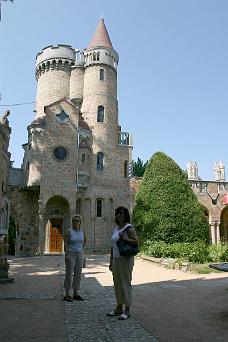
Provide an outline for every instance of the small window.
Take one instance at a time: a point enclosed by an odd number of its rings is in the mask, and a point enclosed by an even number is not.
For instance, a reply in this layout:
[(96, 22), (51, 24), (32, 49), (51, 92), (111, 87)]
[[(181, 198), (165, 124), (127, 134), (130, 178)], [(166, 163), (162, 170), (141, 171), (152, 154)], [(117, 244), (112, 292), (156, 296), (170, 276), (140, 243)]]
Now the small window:
[(84, 154), (82, 154), (82, 163), (85, 163), (86, 161), (86, 155)]
[(104, 155), (102, 152), (98, 152), (97, 155), (97, 170), (103, 170)]
[(97, 122), (104, 122), (104, 106), (98, 106), (97, 117)]
[(102, 217), (102, 201), (103, 200), (99, 199), (97, 201), (96, 211), (97, 213), (97, 217)]
[(104, 69), (100, 69), (100, 80), (103, 81), (104, 81)]
[(124, 163), (124, 177), (127, 178), (128, 178), (128, 161), (125, 160)]

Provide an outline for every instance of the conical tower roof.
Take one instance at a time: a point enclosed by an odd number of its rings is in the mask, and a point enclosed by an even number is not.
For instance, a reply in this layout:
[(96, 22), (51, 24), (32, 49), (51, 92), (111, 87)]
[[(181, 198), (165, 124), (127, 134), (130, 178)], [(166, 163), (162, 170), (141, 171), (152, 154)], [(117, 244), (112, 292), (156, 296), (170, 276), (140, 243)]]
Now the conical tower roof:
[(113, 48), (111, 41), (103, 19), (101, 19), (91, 40), (89, 44), (88, 49), (95, 47), (104, 47)]

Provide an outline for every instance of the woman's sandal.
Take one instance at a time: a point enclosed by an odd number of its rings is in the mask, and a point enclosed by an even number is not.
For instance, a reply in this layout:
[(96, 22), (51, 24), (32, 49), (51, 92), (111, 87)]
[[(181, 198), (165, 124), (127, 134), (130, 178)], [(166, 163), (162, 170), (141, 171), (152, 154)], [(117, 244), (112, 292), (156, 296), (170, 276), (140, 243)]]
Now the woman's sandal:
[(80, 295), (73, 295), (73, 299), (76, 300), (80, 301), (84, 301), (84, 297), (83, 299)]
[(129, 312), (128, 314), (122, 313), (118, 319), (121, 320), (125, 320), (129, 318), (131, 317), (129, 316), (131, 316)]
[(71, 296), (67, 295), (65, 296), (64, 297), (64, 301), (72, 302), (73, 300), (73, 298)]
[(121, 312), (112, 311), (108, 313), (107, 312), (107, 316), (111, 317), (120, 315), (123, 313)]

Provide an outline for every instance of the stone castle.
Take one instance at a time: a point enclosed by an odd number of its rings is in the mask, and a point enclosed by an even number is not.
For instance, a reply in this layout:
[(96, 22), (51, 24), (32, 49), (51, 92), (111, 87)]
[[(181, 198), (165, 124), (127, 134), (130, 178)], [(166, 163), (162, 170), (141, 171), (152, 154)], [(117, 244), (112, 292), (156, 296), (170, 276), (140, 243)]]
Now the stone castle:
[[(9, 196), (11, 204), (11, 214), (16, 222), (17, 236), (16, 255), (43, 253), (61, 253), (63, 249), (63, 240), (64, 232), (69, 228), (72, 217), (77, 213), (81, 214), (83, 221), (83, 228), (87, 236), (87, 245), (90, 250), (106, 250), (110, 245), (110, 238), (114, 223), (114, 210), (116, 206), (122, 205), (130, 207), (130, 185), (129, 172), (132, 159), (132, 147), (131, 136), (126, 132), (122, 132), (118, 122), (117, 78), (118, 54), (113, 47), (103, 20), (101, 19), (87, 49), (81, 51), (68, 45), (48, 46), (38, 53), (36, 59), (36, 71), (37, 89), (35, 115), (34, 119), (28, 127), (28, 142), (23, 145), (24, 151), (23, 163), (21, 169), (9, 168)], [(6, 142), (4, 148), (6, 160), (5, 164), (9, 163), (9, 156), (6, 151), (8, 146), (9, 130), (6, 126), (4, 131)], [(7, 198), (3, 197), (2, 201), (9, 206)], [(3, 178), (3, 184), (7, 183)]]
[[(9, 110), (4, 114), (0, 122), (0, 236), (7, 235), (9, 226), (9, 215), (14, 219), (16, 230), (16, 240), (15, 251), (16, 255), (33, 255), (37, 253), (63, 253), (63, 235), (69, 227), (72, 217), (77, 213), (82, 214), (83, 226), (87, 236), (87, 249), (93, 251), (107, 251), (110, 247), (110, 238), (114, 223), (114, 211), (116, 206), (123, 205), (131, 210), (134, 204), (134, 196), (142, 180), (131, 176), (132, 154), (132, 139), (129, 133), (121, 131), (118, 121), (117, 78), (118, 55), (113, 47), (103, 20), (101, 19), (87, 49), (81, 51), (68, 45), (48, 46), (37, 54), (36, 61), (37, 96), (34, 121), (28, 126), (28, 142), (23, 145), (24, 155), (22, 168), (13, 168), (10, 162), (10, 155), (8, 148), (11, 130), (8, 122)], [(196, 162), (188, 162), (187, 169), (189, 181), (209, 220), (211, 241), (214, 244), (220, 243), (221, 239), (228, 240), (228, 207), (225, 199), (228, 189), (228, 184), (225, 180), (225, 168), (222, 162), (214, 163), (215, 181), (202, 181), (198, 175), (198, 167)]]

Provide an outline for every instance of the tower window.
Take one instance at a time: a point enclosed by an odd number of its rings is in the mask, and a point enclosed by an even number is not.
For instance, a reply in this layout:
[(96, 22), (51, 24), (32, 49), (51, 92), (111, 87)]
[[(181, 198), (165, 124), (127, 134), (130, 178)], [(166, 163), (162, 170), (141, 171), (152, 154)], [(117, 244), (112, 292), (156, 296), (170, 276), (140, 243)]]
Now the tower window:
[(104, 69), (100, 69), (100, 80), (103, 81), (104, 81)]
[(86, 161), (86, 155), (84, 154), (82, 154), (82, 163), (85, 163)]
[(128, 176), (128, 162), (126, 159), (124, 162), (124, 177), (127, 178)]
[(97, 117), (97, 122), (104, 122), (104, 106), (98, 106)]
[(104, 158), (104, 154), (102, 152), (98, 152), (97, 155), (97, 170), (103, 170)]
[(102, 217), (102, 200), (100, 199), (98, 199), (96, 205), (96, 211), (97, 217)]

